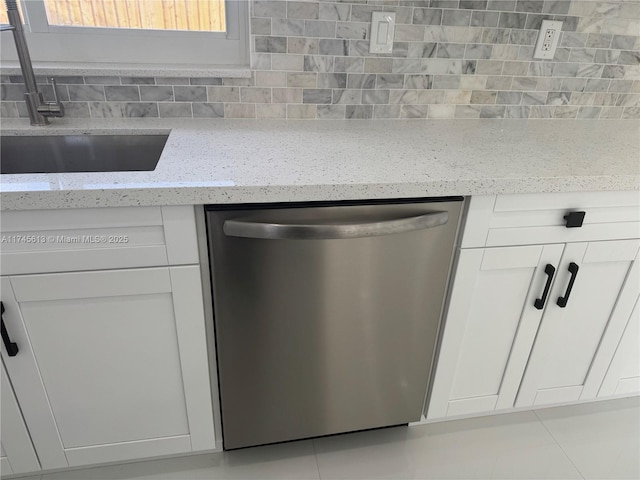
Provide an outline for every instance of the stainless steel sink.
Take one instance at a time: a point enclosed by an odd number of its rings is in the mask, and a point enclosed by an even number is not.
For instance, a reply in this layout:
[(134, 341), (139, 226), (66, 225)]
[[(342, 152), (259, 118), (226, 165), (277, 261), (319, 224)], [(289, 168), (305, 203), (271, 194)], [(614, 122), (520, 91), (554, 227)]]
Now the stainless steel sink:
[(0, 173), (5, 174), (88, 172), (151, 171), (155, 169), (169, 135), (66, 135), (62, 136), (0, 136)]

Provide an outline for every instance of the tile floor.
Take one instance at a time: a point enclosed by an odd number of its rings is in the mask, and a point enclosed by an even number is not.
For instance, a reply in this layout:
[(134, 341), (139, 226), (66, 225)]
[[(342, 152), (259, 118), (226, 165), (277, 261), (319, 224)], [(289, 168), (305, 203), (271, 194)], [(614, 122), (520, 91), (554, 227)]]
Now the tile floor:
[(223, 453), (144, 462), (45, 475), (28, 479), (57, 480), (127, 480), (264, 479), (542, 479), (640, 479), (640, 397), (501, 415), (410, 427), (399, 427), (309, 440)]

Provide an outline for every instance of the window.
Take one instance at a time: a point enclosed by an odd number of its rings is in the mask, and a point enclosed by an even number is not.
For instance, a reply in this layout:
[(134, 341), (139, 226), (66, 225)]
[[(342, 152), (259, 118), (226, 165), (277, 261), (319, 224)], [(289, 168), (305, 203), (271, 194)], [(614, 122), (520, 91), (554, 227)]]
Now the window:
[[(164, 66), (236, 66), (248, 64), (248, 5), (246, 0), (19, 0), (31, 57), (34, 62), (59, 62), (67, 64), (81, 64), (92, 63), (140, 66), (148, 65)], [(17, 59), (13, 42), (2, 40), (2, 61)], [(6, 23), (6, 14), (0, 21)]]
[(206, 31), (225, 32), (225, 5), (224, 0), (153, 0), (109, 1), (43, 0), (50, 25), (142, 29), (196, 31)]

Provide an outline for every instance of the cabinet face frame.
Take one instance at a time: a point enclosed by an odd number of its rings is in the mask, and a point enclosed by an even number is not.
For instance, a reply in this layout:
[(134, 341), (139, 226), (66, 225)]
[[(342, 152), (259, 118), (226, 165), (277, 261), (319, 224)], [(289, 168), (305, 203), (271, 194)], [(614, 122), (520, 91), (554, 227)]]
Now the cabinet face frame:
[(0, 277), (0, 288), (5, 309), (4, 320), (12, 340), (18, 344), (19, 352), (15, 357), (8, 357), (5, 347), (1, 346), (1, 354), (14, 388), (17, 399), (30, 432), (32, 441), (43, 469), (67, 468), (69, 464), (63, 450), (58, 432), (45, 390), (39, 372), (31, 344), (25, 329), (21, 311), (13, 290), (9, 277)]
[(32, 443), (11, 385), (3, 361), (2, 363), (0, 392), (2, 397), (0, 401), (2, 424), (2, 445), (3, 455), (0, 459), (1, 463), (0, 470), (3, 475), (37, 472), (41, 469)]
[[(32, 275), (2, 278), (3, 301), (7, 309), (5, 320), (13, 338), (19, 345), (20, 351), (17, 356), (8, 358), (3, 346), (2, 354), (12, 379), (36, 448), (44, 469), (61, 468), (197, 451), (209, 451), (217, 448), (214, 430), (202, 297), (200, 271), (197, 265), (187, 266)], [(175, 320), (175, 339), (179, 353), (179, 368), (182, 373), (182, 385), (188, 423), (188, 434), (174, 437), (129, 441), (65, 449), (61, 439), (31, 343), (12, 279), (20, 286), (21, 295), (27, 300), (34, 301), (62, 298), (96, 297), (118, 295), (145, 294), (164, 292), (171, 294), (173, 306), (172, 316)], [(163, 285), (154, 285), (161, 277)], [(51, 285), (50, 289), (43, 290), (42, 285)]]
[[(609, 396), (624, 394), (640, 394), (640, 375), (637, 375), (640, 368), (640, 353), (639, 349), (640, 329), (640, 297), (636, 302), (634, 309), (628, 321), (621, 339), (617, 346), (615, 353), (599, 390), (597, 396), (605, 398)], [(635, 369), (634, 376), (625, 375), (623, 371), (631, 365), (631, 369)]]
[[(640, 367), (640, 355), (631, 354), (631, 358), (626, 358), (623, 350), (628, 343), (637, 347), (640, 340), (639, 328), (640, 320), (640, 251), (634, 260), (610, 321), (591, 367), (590, 378), (585, 384), (581, 398), (605, 397), (617, 394), (618, 383), (623, 380), (617, 376), (619, 368), (623, 367), (625, 361), (633, 362)], [(632, 392), (640, 393), (640, 377), (636, 377), (635, 380), (631, 378), (626, 381), (630, 383), (627, 387)]]

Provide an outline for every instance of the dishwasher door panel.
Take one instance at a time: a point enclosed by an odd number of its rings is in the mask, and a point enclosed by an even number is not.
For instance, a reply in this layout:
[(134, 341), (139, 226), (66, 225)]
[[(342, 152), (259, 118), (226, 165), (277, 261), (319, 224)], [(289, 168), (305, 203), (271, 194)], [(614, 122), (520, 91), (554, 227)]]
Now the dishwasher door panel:
[[(460, 201), (392, 205), (291, 208), (284, 209), (208, 211), (208, 218), (214, 289), (214, 304), (224, 445), (228, 449), (418, 421), (421, 414), (459, 216)], [(249, 221), (322, 225), (402, 218), (447, 210), (449, 219), (445, 225), (403, 233), (359, 238), (313, 240), (261, 239), (226, 236), (223, 230), (226, 219)]]

